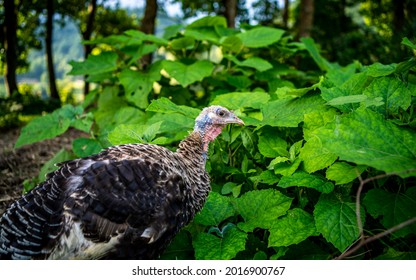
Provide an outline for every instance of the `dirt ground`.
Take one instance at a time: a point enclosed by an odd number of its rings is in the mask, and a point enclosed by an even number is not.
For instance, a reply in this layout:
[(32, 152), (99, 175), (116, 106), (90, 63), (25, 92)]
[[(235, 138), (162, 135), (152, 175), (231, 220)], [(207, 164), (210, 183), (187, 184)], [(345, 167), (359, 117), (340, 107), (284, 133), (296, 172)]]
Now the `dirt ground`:
[(70, 129), (65, 133), (53, 139), (27, 145), (17, 149), (12, 149), (19, 135), (20, 129), (14, 129), (4, 132), (0, 132), (0, 217), (10, 204), (22, 195), (22, 184), (25, 179), (29, 179), (37, 176), (43, 164), (53, 157), (61, 148), (71, 149), (72, 140), (81, 136), (82, 132)]

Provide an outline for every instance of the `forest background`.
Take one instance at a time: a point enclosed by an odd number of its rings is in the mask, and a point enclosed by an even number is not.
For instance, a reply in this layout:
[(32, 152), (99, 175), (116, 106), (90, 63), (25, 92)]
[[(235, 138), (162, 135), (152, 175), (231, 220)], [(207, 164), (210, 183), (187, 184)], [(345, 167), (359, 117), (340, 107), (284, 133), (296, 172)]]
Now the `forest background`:
[[(230, 0), (208, 1), (142, 1), (143, 8), (126, 8), (116, 1), (49, 0), (45, 1), (4, 0), (1, 7), (0, 30), (1, 70), (4, 77), (0, 81), (0, 130), (5, 131), (24, 126), (14, 148), (59, 136), (70, 128), (88, 134), (73, 140), (71, 149), (62, 149), (44, 165), (39, 175), (23, 182), (24, 191), (31, 189), (53, 168), (54, 163), (76, 157), (87, 156), (111, 145), (133, 142), (146, 142), (160, 144), (173, 148), (192, 127), (192, 122), (199, 109), (209, 104), (220, 104), (234, 110), (248, 125), (243, 128), (230, 128), (211, 146), (207, 168), (213, 179), (213, 190), (205, 207), (192, 224), (180, 233), (162, 258), (197, 259), (327, 259), (331, 258), (414, 259), (416, 255), (416, 209), (415, 94), (416, 90), (415, 63), (416, 6), (409, 0), (348, 0), (248, 1)], [(168, 7), (174, 7), (181, 12), (173, 17)]]

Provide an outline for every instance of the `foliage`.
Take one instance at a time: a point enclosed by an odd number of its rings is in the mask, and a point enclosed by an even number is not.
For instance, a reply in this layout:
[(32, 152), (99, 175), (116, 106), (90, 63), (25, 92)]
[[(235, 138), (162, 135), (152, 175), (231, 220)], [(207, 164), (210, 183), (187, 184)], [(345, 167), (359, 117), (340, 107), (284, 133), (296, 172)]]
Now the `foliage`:
[[(34, 120), (23, 130), (16, 145), (22, 145), (61, 133), (70, 126), (86, 131), (91, 130), (91, 138), (74, 140), (74, 152), (79, 156), (84, 156), (110, 145), (133, 142), (148, 142), (161, 144), (173, 148), (193, 128), (193, 121), (201, 108), (210, 104), (224, 105), (231, 109), (246, 122), (246, 127), (229, 127), (210, 145), (207, 169), (211, 176), (213, 189), (203, 209), (172, 243), (162, 258), (233, 259), (305, 259), (329, 259), (341, 254), (359, 239), (363, 229), (367, 235), (373, 235), (415, 216), (412, 206), (416, 200), (415, 181), (416, 171), (415, 122), (416, 63), (414, 58), (402, 62), (385, 65), (379, 63), (364, 66), (357, 62), (342, 67), (323, 58), (313, 40), (307, 39), (294, 43), (282, 30), (262, 27), (251, 27), (247, 30), (228, 29), (223, 17), (206, 17), (186, 26), (170, 26), (162, 38), (134, 31), (94, 41), (103, 52), (88, 57), (84, 62), (72, 62), (72, 74), (86, 75), (99, 86), (87, 96), (81, 107), (68, 105), (50, 114)], [(408, 258), (415, 255), (415, 228), (411, 225), (383, 239), (383, 243), (370, 243), (361, 257), (370, 258)], [(145, 69), (140, 68), (139, 57), (155, 50), (169, 59), (158, 60)], [(315, 62), (320, 71), (300, 71), (294, 66), (299, 57), (307, 57)], [(370, 184), (364, 184), (363, 201), (356, 202), (357, 189), (364, 178), (373, 178)], [(39, 125), (49, 128), (38, 135)], [(412, 48), (412, 42), (404, 40), (405, 45)], [(390, 176), (376, 177), (386, 173)]]

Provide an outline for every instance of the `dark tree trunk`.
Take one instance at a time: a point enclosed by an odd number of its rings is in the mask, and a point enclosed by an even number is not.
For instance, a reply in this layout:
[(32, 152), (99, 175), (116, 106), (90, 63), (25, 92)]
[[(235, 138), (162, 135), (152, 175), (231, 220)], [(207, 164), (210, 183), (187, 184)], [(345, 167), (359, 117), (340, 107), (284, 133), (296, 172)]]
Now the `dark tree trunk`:
[(403, 30), (405, 19), (405, 0), (397, 0), (393, 1), (394, 8), (393, 13), (394, 11), (393, 20), (393, 28), (394, 34), (401, 34)]
[(6, 56), (6, 65), (5, 76), (6, 88), (10, 97), (14, 92), (18, 92), (17, 82), (16, 78), (17, 60), (17, 18), (15, 5), (14, 0), (4, 0), (4, 10), (5, 18), (4, 29), (3, 31), (5, 35), (4, 45)]
[[(146, 5), (144, 15), (142, 19), (141, 24), (140, 30), (145, 33), (148, 34), (154, 34), (155, 32), (155, 24), (157, 12), (158, 7), (157, 0), (146, 0)], [(144, 67), (151, 64), (152, 60), (152, 54), (147, 54), (141, 58), (141, 63), (142, 63)]]
[(290, 3), (289, 0), (285, 0), (284, 2), (283, 15), (282, 14), (283, 20), (283, 24), (284, 28), (288, 28), (289, 11), (289, 7)]
[(53, 27), (54, 5), (54, 0), (47, 0), (47, 9), (46, 32), (45, 40), (46, 50), (46, 56), (49, 79), (50, 97), (56, 100), (60, 100), (56, 84), (55, 69), (54, 70), (53, 56), (52, 41)]
[[(93, 32), (95, 17), (97, 9), (97, 0), (91, 0), (88, 6), (88, 13), (87, 17), (86, 28), (84, 32), (82, 32), (83, 39), (86, 40), (90, 40)], [(84, 59), (87, 59), (88, 55), (91, 53), (92, 47), (92, 46), (88, 44), (84, 44)], [(89, 84), (86, 80), (87, 78), (85, 75), (84, 80), (84, 84), (85, 82), (84, 89), (84, 96), (88, 94), (89, 92)]]
[(227, 26), (230, 28), (235, 28), (235, 22), (237, 14), (237, 0), (223, 0), (223, 4), (225, 9), (225, 15), (227, 22)]
[(300, 15), (298, 21), (298, 32), (297, 39), (298, 39), (302, 37), (310, 37), (311, 31), (313, 26), (314, 10), (314, 0), (301, 0), (300, 7)]

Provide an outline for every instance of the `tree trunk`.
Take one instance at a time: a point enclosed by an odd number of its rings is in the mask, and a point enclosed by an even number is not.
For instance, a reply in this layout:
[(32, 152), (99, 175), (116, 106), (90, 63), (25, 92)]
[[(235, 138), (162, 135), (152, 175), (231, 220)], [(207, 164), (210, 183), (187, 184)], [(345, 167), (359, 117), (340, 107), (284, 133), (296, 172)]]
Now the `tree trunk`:
[(227, 22), (227, 26), (230, 28), (235, 28), (235, 21), (237, 13), (237, 0), (223, 0), (223, 4), (225, 8), (225, 15)]
[[(97, 0), (91, 0), (88, 6), (88, 13), (87, 17), (86, 28), (84, 32), (82, 32), (83, 40), (90, 40), (93, 32), (95, 17), (97, 9)], [(88, 55), (91, 53), (92, 47), (92, 46), (88, 44), (84, 44), (84, 59), (87, 59)], [(88, 78), (85, 75), (84, 80), (84, 96), (86, 96), (89, 92), (89, 84), (86, 79)]]
[(284, 2), (283, 15), (282, 14), (283, 18), (283, 24), (284, 28), (288, 28), (289, 11), (289, 6), (290, 4), (289, 0), (285, 0)]
[(5, 14), (4, 32), (5, 36), (4, 45), (6, 56), (6, 60), (5, 79), (7, 92), (10, 97), (14, 92), (18, 92), (17, 82), (16, 78), (17, 60), (17, 18), (14, 0), (5, 0), (4, 3), (4, 16)]
[(50, 97), (56, 100), (60, 100), (56, 84), (55, 69), (54, 70), (53, 56), (52, 41), (53, 27), (54, 5), (54, 0), (47, 0), (47, 9), (46, 32), (45, 40), (46, 50), (46, 56), (49, 79)]
[(310, 37), (311, 31), (313, 26), (314, 10), (314, 0), (301, 0), (300, 7), (300, 14), (298, 22), (298, 32), (297, 39), (298, 39), (302, 37)]
[[(158, 7), (157, 0), (146, 0), (146, 5), (144, 15), (142, 19), (141, 24), (140, 30), (146, 34), (154, 34), (155, 32), (155, 24), (157, 12)], [(141, 63), (142, 63), (144, 67), (151, 64), (152, 60), (152, 54), (147, 54), (141, 58)]]

